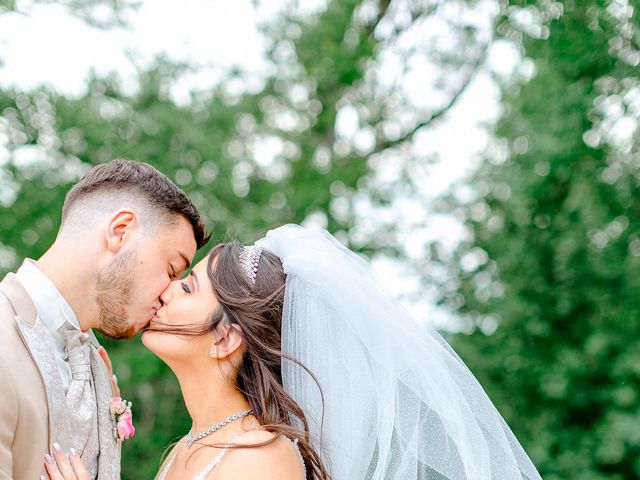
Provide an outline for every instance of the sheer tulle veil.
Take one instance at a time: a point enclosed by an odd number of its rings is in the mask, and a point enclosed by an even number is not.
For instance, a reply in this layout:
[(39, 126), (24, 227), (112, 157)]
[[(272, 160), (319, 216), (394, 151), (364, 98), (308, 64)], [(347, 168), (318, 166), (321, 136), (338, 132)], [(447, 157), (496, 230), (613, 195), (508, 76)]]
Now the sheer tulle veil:
[(334, 480), (409, 480), (414, 479), (453, 480), (499, 480), (540, 479), (538, 472), (480, 385), (458, 356), (434, 329), (418, 324), (380, 285), (368, 263), (344, 247), (326, 231), (287, 225), (270, 231), (257, 244), (279, 256), (287, 275), (282, 328), (282, 348), (284, 353), (297, 359), (315, 374), (322, 390), (322, 394), (312, 377), (292, 361), (283, 360), (283, 381), (286, 389), (303, 409), (309, 421), (314, 444), (322, 453)]

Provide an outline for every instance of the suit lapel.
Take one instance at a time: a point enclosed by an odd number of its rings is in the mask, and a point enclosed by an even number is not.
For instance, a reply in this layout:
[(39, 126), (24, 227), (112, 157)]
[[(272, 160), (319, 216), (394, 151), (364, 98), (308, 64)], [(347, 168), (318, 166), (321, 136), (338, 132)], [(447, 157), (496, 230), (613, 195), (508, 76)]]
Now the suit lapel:
[(35, 323), (37, 315), (37, 310), (31, 299), (31, 298), (14, 273), (8, 273), (0, 284), (0, 289), (7, 297), (11, 303), (15, 311), (17, 316), (21, 317), (25, 322), (32, 325)]
[(55, 440), (63, 445), (69, 443), (71, 431), (66, 421), (67, 417), (65, 410), (66, 403), (63, 384), (55, 362), (54, 351), (54, 346), (50, 343), (47, 329), (38, 317), (36, 309), (30, 297), (14, 273), (9, 273), (0, 284), (0, 291), (5, 294), (11, 303), (16, 313), (15, 320), (20, 335), (41, 376), (49, 410), (48, 414), (49, 422), (49, 445)]

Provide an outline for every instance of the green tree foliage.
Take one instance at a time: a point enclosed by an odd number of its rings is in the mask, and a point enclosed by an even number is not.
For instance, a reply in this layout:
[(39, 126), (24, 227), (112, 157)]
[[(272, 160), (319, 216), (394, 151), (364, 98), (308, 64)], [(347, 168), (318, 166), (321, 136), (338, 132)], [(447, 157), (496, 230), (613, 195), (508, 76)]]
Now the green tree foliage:
[(443, 287), (443, 299), (465, 318), (467, 334), (454, 338), (454, 345), (489, 392), (547, 480), (572, 479), (634, 479), (640, 477), (640, 416), (638, 411), (640, 387), (640, 201), (638, 133), (640, 86), (638, 67), (640, 59), (639, 1), (581, 2), (511, 1), (504, 9), (496, 28), (499, 36), (520, 45), (525, 60), (513, 79), (503, 88), (503, 114), (495, 129), (496, 140), (470, 183), (475, 194), (471, 199), (463, 187), (450, 200), (450, 210), (464, 215), (470, 236), (451, 259), (440, 259), (449, 267), (450, 279)]
[(0, 14), (11, 13), (17, 13), (28, 15), (35, 6), (49, 4), (56, 4), (61, 6), (74, 16), (82, 20), (89, 25), (98, 28), (110, 28), (114, 26), (122, 26), (126, 25), (126, 14), (139, 7), (139, 1), (119, 0), (25, 0), (21, 1), (11, 0), (0, 0)]
[[(394, 194), (393, 185), (379, 192), (370, 185), (374, 166), (394, 156), (419, 160), (409, 149), (413, 135), (443, 116), (456, 102), (484, 58), (488, 40), (478, 25), (461, 20), (465, 11), (475, 9), (477, 2), (462, 0), (409, 2), (332, 0), (315, 15), (283, 14), (264, 29), (272, 45), (268, 53), (274, 72), (252, 90), (244, 89), (247, 78), (243, 71), (233, 71), (215, 88), (194, 93), (187, 104), (176, 104), (170, 94), (171, 88), (191, 67), (159, 59), (153, 68), (140, 73), (138, 90), (134, 93), (122, 89), (118, 75), (90, 80), (86, 94), (73, 99), (45, 89), (31, 92), (0, 90), (0, 273), (16, 269), (23, 257), (38, 257), (54, 240), (66, 191), (91, 166), (118, 157), (147, 161), (163, 171), (188, 193), (203, 213), (217, 243), (228, 236), (249, 243), (274, 224), (302, 222), (314, 216), (348, 241), (355, 219), (351, 204), (356, 193), (368, 195), (382, 204)], [(114, 342), (104, 338), (126, 398), (133, 401), (138, 435), (124, 446), (123, 478), (153, 478), (165, 446), (188, 430), (189, 423), (173, 374), (137, 342)], [(396, 77), (401, 78), (418, 56), (435, 64), (432, 82), (443, 86), (434, 106), (419, 108), (397, 84), (382, 81), (385, 55), (393, 54), (406, 63)], [(448, 25), (451, 42), (413, 45), (405, 37), (432, 19)], [(337, 118), (346, 106), (357, 112), (360, 141), (344, 137), (336, 128)], [(363, 248), (394, 247), (371, 236), (356, 246)], [(100, 6), (100, 2), (60, 2), (82, 17), (76, 8)], [(0, 7), (0, 14), (16, 7), (11, 1)], [(107, 2), (117, 15), (122, 2)]]

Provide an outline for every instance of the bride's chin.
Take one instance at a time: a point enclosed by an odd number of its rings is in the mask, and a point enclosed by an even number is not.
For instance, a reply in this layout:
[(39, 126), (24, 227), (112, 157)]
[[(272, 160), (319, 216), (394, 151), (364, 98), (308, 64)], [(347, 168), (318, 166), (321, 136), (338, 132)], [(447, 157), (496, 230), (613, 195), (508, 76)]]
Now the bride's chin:
[(166, 336), (162, 332), (148, 327), (143, 330), (141, 337), (141, 341), (144, 346), (153, 353), (158, 356), (162, 356), (162, 352), (166, 349)]
[(154, 333), (158, 333), (153, 330), (150, 330), (146, 328), (142, 331), (141, 337), (141, 341), (146, 348), (153, 352), (154, 351), (153, 346), (154, 341), (150, 341), (151, 338), (154, 337)]

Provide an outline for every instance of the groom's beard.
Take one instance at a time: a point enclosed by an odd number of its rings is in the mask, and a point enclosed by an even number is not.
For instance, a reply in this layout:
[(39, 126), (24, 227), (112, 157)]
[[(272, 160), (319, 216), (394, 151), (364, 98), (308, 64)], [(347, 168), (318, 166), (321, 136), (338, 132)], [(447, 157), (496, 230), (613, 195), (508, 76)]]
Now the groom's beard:
[(116, 339), (131, 338), (135, 333), (135, 327), (130, 323), (127, 310), (129, 306), (132, 292), (134, 267), (137, 255), (135, 251), (129, 251), (116, 256), (112, 262), (98, 272), (96, 284), (96, 301), (99, 311), (99, 331), (111, 338)]

